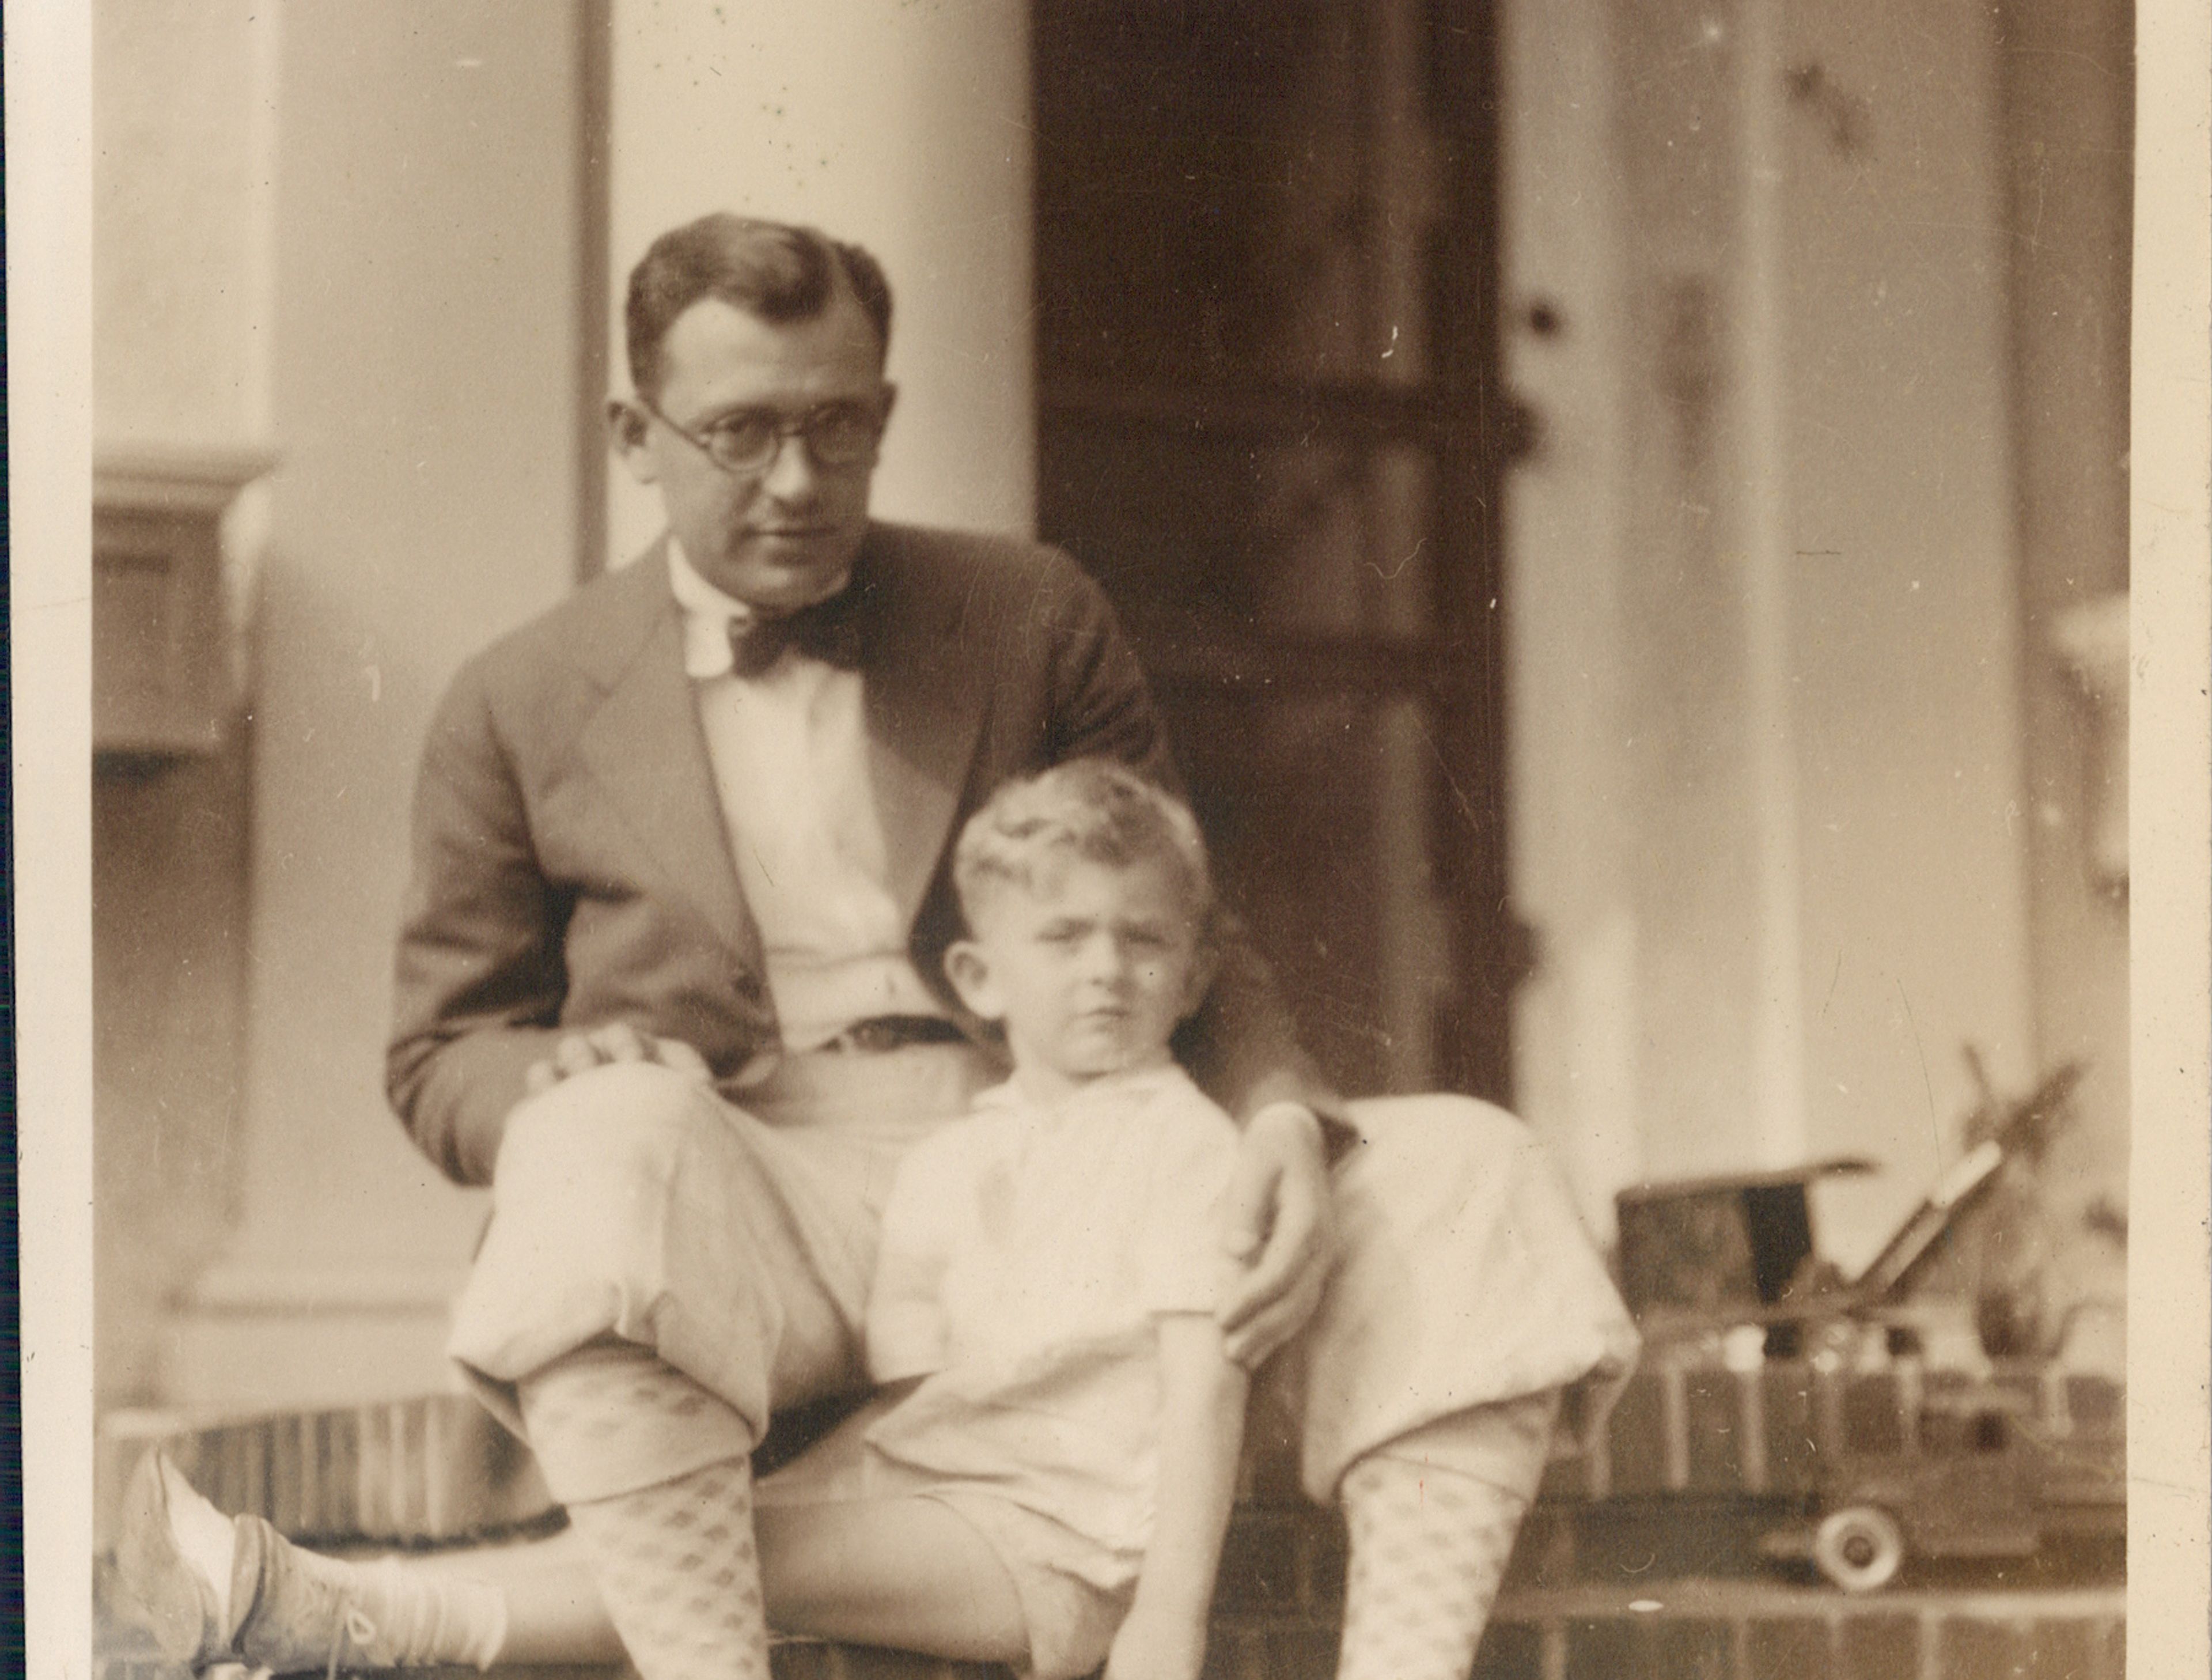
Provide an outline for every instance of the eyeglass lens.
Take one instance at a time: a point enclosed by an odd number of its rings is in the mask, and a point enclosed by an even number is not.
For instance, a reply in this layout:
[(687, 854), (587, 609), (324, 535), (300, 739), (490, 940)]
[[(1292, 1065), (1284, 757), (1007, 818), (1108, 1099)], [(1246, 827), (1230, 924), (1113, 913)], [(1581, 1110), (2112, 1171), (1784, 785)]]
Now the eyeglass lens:
[(771, 411), (746, 411), (727, 416), (702, 434), (712, 454), (726, 467), (756, 469), (773, 460), (784, 435), (801, 435), (816, 462), (829, 466), (854, 466), (872, 457), (878, 445), (879, 427), (873, 413), (854, 404), (831, 405), (789, 419)]

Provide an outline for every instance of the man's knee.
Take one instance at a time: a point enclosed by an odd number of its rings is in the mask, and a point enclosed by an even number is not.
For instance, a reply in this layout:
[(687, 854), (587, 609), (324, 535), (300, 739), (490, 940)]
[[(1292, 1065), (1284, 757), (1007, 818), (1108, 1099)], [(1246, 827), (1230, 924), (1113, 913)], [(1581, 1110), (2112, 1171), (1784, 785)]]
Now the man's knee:
[(1484, 1403), (1449, 1413), (1376, 1448), (1376, 1454), (1449, 1470), (1491, 1484), (1523, 1505), (1533, 1499), (1548, 1459), (1561, 1403), (1562, 1389), (1553, 1385), (1519, 1396)]
[(1407, 1158), (1448, 1172), (1455, 1165), (1492, 1165), (1520, 1156), (1534, 1145), (1528, 1126), (1500, 1106), (1475, 1099), (1445, 1093), (1358, 1100), (1348, 1105), (1351, 1117), (1366, 1143), (1352, 1158), (1369, 1152), (1386, 1159)]
[(547, 1178), (580, 1179), (606, 1193), (632, 1184), (664, 1183), (685, 1150), (725, 1125), (719, 1098), (696, 1077), (653, 1062), (610, 1063), (572, 1076), (518, 1105), (509, 1118), (494, 1172), (495, 1194)]

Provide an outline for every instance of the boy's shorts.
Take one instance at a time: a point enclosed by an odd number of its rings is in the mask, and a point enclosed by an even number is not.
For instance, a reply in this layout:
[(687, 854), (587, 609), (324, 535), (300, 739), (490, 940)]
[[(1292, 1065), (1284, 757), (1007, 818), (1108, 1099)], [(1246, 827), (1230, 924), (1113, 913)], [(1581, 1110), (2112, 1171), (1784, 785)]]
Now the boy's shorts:
[(1028, 1634), (1029, 1659), (1019, 1671), (1032, 1680), (1074, 1680), (1099, 1668), (1130, 1605), (1141, 1557), (1112, 1549), (975, 1482), (948, 1481), (905, 1465), (868, 1446), (864, 1430), (884, 1409), (872, 1404), (791, 1464), (759, 1482), (756, 1504), (765, 1509), (862, 1499), (917, 1497), (933, 1500), (957, 1513), (983, 1537), (1014, 1584)]

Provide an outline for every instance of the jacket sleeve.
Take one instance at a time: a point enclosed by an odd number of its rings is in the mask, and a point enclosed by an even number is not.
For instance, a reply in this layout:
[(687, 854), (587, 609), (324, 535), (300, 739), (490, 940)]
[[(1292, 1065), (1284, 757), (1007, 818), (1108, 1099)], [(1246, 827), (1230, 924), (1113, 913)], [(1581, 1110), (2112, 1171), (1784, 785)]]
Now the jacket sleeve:
[[(1288, 1100), (1305, 1105), (1322, 1119), (1333, 1155), (1351, 1135), (1341, 1100), (1300, 1044), (1268, 965), (1235, 915), (1224, 910), (1216, 923), (1217, 972), (1206, 1001), (1175, 1036), (1175, 1052), (1205, 1091), (1241, 1123), (1269, 1103)], [(1073, 578), (1061, 604), (1054, 641), (1052, 760), (1101, 755), (1121, 758), (1182, 797), (1185, 793), (1143, 673), (1102, 589), (1069, 561)]]
[(434, 720), (425, 746), (412, 809), (411, 867), (396, 959), (394, 1023), (386, 1057), (386, 1091), (393, 1108), (419, 1147), (450, 1178), (461, 1184), (489, 1184), (507, 1112), (523, 1095), (526, 1068), (549, 1053), (567, 989), (562, 947), (569, 905), (537, 867), (521, 787), (499, 737), (483, 686), (471, 668), (458, 679)]

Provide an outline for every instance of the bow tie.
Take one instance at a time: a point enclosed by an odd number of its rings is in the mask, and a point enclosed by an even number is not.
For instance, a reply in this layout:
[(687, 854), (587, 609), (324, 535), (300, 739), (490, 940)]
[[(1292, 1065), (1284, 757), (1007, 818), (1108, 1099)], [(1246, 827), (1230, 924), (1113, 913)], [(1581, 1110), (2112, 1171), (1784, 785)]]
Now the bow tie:
[(848, 587), (839, 594), (788, 614), (730, 620), (728, 630), (733, 673), (742, 679), (757, 679), (769, 670), (787, 648), (835, 667), (856, 670), (860, 663), (860, 626), (854, 609), (855, 591)]

